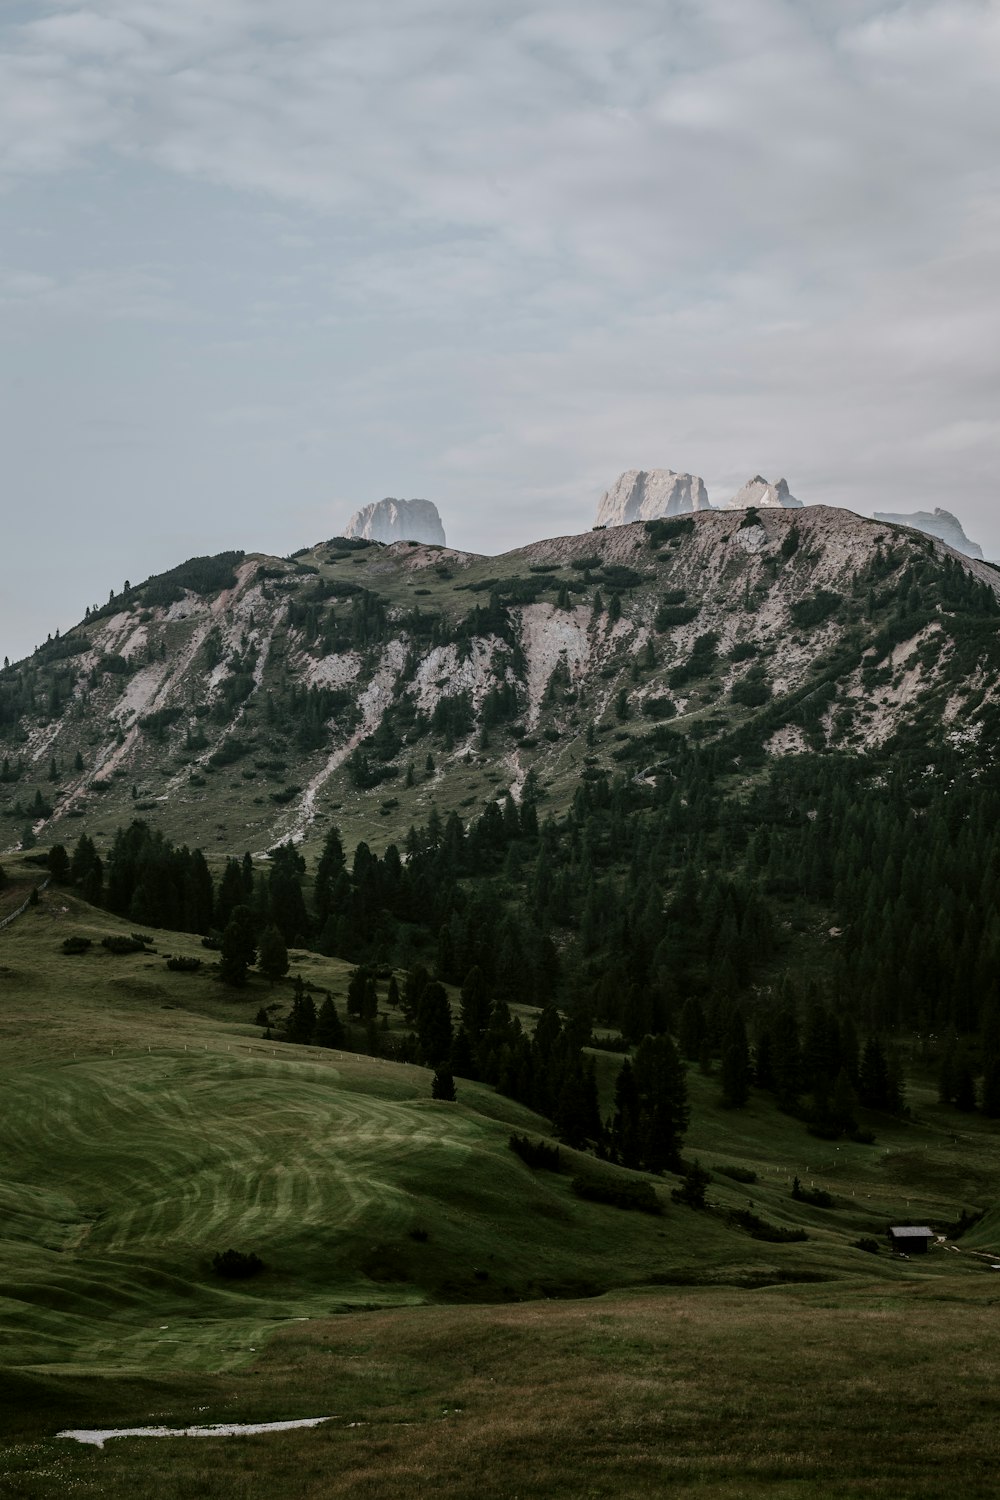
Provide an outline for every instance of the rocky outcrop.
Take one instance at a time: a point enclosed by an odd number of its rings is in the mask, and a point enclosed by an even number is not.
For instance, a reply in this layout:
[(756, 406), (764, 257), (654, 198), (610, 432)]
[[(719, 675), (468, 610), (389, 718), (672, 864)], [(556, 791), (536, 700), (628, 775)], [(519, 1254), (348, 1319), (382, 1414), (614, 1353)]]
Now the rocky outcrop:
[(613, 526), (712, 509), (704, 482), (700, 477), (667, 469), (658, 469), (649, 471), (627, 470), (602, 497), (597, 512), (597, 525)]
[(727, 503), (726, 508), (733, 509), (753, 506), (759, 508), (802, 508), (803, 502), (790, 494), (787, 482), (782, 478), (773, 484), (759, 475), (754, 475)]
[(961, 523), (955, 515), (941, 508), (935, 508), (934, 513), (923, 511), (908, 514), (875, 512), (874, 519), (878, 521), (912, 527), (940, 539), (958, 552), (975, 559), (983, 559), (984, 554), (980, 546), (968, 538)]
[(388, 497), (364, 507), (352, 516), (343, 535), (389, 544), (400, 541), (414, 541), (427, 544), (446, 545), (445, 533), (436, 505), (432, 502), (422, 499), (405, 500)]

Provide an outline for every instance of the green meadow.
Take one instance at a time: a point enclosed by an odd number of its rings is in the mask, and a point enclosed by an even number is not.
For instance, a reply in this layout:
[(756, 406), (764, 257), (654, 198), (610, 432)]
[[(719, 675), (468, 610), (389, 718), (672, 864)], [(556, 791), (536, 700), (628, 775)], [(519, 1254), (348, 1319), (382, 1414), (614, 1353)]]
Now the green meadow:
[[(287, 1006), (290, 988), (258, 980), (232, 1000), (206, 975), (168, 972), (166, 955), (203, 955), (196, 937), (153, 932), (155, 952), (113, 957), (98, 942), (123, 924), (51, 889), (0, 937), (0, 1494), (194, 1497), (405, 1496), (424, 1486), (446, 1495), (983, 1496), (996, 1494), (996, 1323), (1000, 1298), (1000, 1227), (991, 1211), (973, 1231), (906, 1262), (886, 1253), (887, 1221), (952, 1224), (963, 1209), (992, 1209), (1000, 1180), (1000, 1137), (991, 1122), (942, 1110), (911, 1057), (908, 1123), (874, 1120), (875, 1144), (822, 1143), (758, 1096), (738, 1113), (720, 1108), (718, 1080), (691, 1070), (692, 1122), (684, 1153), (712, 1170), (708, 1213), (672, 1203), (673, 1178), (653, 1179), (663, 1214), (630, 1213), (573, 1195), (572, 1172), (623, 1173), (567, 1151), (563, 1173), (531, 1171), (507, 1147), (511, 1130), (544, 1138), (547, 1123), (485, 1086), (459, 1080), (456, 1103), (433, 1102), (427, 1069), (264, 1039), (254, 1019), (260, 1005)], [(113, 1439), (102, 1451), (56, 1437), (65, 1428), (285, 1420), (329, 1415), (321, 1428), (239, 1438)], [(342, 1013), (349, 968), (338, 961), (296, 952), (292, 971), (333, 992)], [(211, 1257), (229, 1248), (261, 1256), (265, 1270), (245, 1282), (217, 1278)], [(785, 1244), (754, 1240), (727, 1216), (740, 1209), (808, 1238)], [(792, 1177), (833, 1197), (827, 1209), (792, 1200)], [(87, 954), (64, 956), (60, 943), (71, 933), (96, 939)], [(600, 1052), (602, 1083), (609, 1092), (618, 1058)], [(862, 1237), (879, 1241), (877, 1256), (856, 1247)]]

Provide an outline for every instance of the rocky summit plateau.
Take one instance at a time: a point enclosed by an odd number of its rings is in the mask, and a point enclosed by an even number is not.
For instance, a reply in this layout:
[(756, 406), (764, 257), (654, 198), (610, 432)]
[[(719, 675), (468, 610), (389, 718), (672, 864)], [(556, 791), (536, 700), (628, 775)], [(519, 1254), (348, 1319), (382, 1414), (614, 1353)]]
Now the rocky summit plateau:
[(597, 525), (615, 526), (712, 509), (704, 482), (700, 477), (667, 469), (626, 470), (600, 499), (597, 514)]
[(389, 497), (368, 505), (353, 514), (343, 534), (349, 538), (360, 538), (387, 544), (402, 541), (413, 541), (434, 545), (446, 545), (445, 531), (436, 505), (425, 499), (404, 500)]
[(727, 503), (726, 509), (744, 509), (750, 507), (763, 508), (803, 509), (803, 502), (791, 494), (786, 480), (782, 478), (772, 484), (760, 475), (754, 475)]
[(977, 559), (983, 559), (982, 547), (967, 536), (961, 522), (953, 513), (941, 508), (935, 508), (934, 512), (922, 511), (907, 514), (875, 512), (875, 520), (914, 528), (945, 542), (956, 551)]

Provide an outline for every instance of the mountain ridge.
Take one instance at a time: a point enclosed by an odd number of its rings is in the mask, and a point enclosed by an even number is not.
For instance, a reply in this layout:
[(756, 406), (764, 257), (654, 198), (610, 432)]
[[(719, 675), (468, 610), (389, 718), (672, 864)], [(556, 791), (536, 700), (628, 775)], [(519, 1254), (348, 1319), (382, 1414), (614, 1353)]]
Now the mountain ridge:
[(827, 506), (800, 510), (716, 511), (545, 539), (493, 558), (430, 545), (333, 539), (286, 559), (230, 553), (219, 571), (180, 568), (135, 587), (0, 676), (0, 813), (12, 835), (62, 839), (140, 814), (175, 837), (214, 837), (262, 850), (286, 839), (309, 841), (334, 817), (362, 836), (381, 842), (429, 813), (478, 805), (534, 775), (556, 806), (568, 798), (588, 759), (608, 773), (641, 774), (679, 734), (710, 746), (746, 741), (756, 755), (773, 756), (811, 747), (879, 753), (901, 732), (977, 753), (992, 744), (997, 688), (975, 664), (967, 638), (979, 611), (996, 608), (1000, 574), (930, 538)]

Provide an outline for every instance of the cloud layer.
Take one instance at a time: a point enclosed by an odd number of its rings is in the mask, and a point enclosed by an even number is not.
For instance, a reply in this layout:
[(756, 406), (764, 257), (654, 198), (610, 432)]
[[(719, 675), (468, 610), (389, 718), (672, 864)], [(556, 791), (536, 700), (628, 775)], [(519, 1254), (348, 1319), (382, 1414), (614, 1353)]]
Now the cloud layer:
[[(1000, 554), (1000, 521), (994, 512), (1000, 334), (998, 167), (1000, 6), (992, 0), (698, 0), (610, 0), (470, 6), (466, 0), (283, 0), (95, 0), (20, 8), (0, 34), (0, 208), (14, 228), (0, 273), (0, 318), (8, 392), (7, 485), (30, 557), (33, 514), (87, 515), (103, 536), (110, 583), (212, 545), (296, 547), (382, 493), (427, 494), (440, 503), (455, 539), (487, 549), (589, 523), (597, 493), (624, 467), (660, 464), (702, 472), (720, 500), (752, 472), (785, 473), (803, 499), (898, 510), (953, 506), (991, 553)], [(43, 624), (21, 608), (0, 626), (24, 650)], [(93, 567), (82, 529), (75, 567)], [(128, 519), (133, 535), (106, 534)]]

